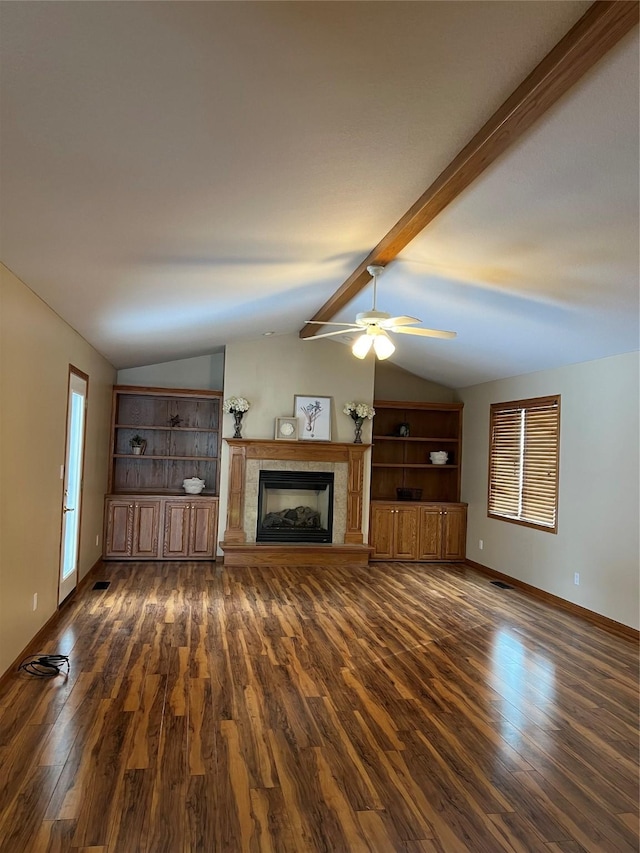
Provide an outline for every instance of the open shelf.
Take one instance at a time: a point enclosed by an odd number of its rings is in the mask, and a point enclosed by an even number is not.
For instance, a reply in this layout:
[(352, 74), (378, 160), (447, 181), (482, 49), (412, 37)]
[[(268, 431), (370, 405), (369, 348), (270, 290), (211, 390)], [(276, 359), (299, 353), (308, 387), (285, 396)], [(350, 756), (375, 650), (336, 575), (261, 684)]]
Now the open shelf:
[[(218, 494), (219, 476), (221, 392), (203, 390), (144, 388), (132, 386), (115, 386), (113, 394), (112, 444), (109, 489), (110, 494), (139, 494), (184, 495), (182, 484), (184, 479), (195, 477), (205, 480), (206, 486), (203, 495), (214, 496)], [(146, 443), (144, 453), (138, 455), (131, 452), (130, 440), (138, 434)]]
[[(375, 415), (372, 453), (371, 500), (397, 501), (398, 489), (420, 489), (422, 501), (458, 502), (460, 498), (462, 403), (416, 403), (392, 401), (374, 401)], [(448, 463), (441, 465), (433, 464), (428, 457), (430, 453), (444, 450), (449, 454)], [(399, 435), (401, 425), (410, 435)]]

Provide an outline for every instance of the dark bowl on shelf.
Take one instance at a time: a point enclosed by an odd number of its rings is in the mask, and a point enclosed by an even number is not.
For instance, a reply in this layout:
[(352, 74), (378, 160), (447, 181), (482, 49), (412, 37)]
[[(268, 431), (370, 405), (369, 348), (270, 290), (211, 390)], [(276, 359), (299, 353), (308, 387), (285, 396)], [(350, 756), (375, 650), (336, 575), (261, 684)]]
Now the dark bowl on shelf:
[(420, 488), (397, 488), (396, 491), (397, 496), (397, 500), (402, 501), (416, 501), (421, 500), (423, 490)]

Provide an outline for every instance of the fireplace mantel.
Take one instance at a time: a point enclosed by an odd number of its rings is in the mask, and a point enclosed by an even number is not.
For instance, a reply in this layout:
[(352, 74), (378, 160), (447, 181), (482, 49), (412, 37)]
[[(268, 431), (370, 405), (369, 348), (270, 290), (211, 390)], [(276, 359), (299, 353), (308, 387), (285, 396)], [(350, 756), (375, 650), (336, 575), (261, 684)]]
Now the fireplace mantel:
[(364, 539), (362, 527), (364, 491), (364, 457), (370, 445), (338, 442), (292, 441), (257, 439), (235, 439), (229, 438), (225, 440), (229, 446), (229, 479), (226, 529), (221, 547), (242, 545), (247, 542), (246, 532), (243, 527), (246, 479), (246, 460), (274, 460), (298, 462), (344, 462), (348, 465), (347, 486), (345, 545), (363, 545)]

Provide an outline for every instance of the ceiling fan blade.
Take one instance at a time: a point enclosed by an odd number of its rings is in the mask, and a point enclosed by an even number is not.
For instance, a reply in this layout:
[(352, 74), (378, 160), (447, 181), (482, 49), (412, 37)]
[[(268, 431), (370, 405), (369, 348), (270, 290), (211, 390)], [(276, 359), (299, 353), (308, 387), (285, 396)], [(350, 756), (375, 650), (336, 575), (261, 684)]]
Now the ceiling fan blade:
[(306, 324), (313, 324), (335, 326), (350, 327), (356, 329), (360, 328), (356, 324), (352, 323), (333, 322), (325, 321), (305, 321)]
[(406, 334), (429, 337), (448, 339), (454, 338), (457, 336), (457, 332), (419, 328), (411, 328), (404, 326), (395, 326), (389, 330), (395, 333)]
[(380, 323), (381, 327), (388, 329), (397, 326), (403, 326), (422, 322), (420, 319), (403, 315), (404, 316), (391, 317), (385, 320)]
[[(349, 329), (344, 329), (340, 330), (311, 336), (303, 339), (304, 340), (310, 341), (337, 335), (344, 335), (348, 333)], [(352, 331), (362, 331), (356, 328)]]

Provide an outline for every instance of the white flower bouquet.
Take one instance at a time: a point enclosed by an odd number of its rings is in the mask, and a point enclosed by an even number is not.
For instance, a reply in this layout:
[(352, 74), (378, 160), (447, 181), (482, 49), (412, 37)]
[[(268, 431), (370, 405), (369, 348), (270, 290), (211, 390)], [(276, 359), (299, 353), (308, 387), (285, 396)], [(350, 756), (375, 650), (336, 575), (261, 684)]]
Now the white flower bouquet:
[(250, 407), (250, 403), (246, 398), (233, 396), (226, 399), (223, 403), (223, 411), (226, 413), (244, 413), (248, 411)]
[(355, 421), (367, 419), (373, 419), (376, 410), (371, 406), (365, 403), (356, 403), (351, 401), (346, 403), (343, 409), (343, 413), (347, 414)]

